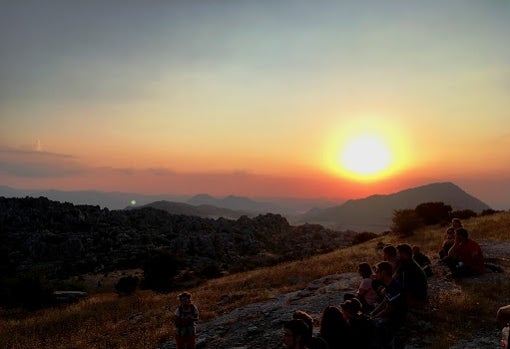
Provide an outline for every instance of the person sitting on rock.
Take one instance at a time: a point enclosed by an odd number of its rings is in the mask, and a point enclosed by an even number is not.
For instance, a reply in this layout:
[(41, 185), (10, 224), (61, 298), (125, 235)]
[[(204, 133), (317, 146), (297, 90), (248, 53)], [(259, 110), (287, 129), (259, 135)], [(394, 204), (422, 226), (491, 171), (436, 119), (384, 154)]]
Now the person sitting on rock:
[(425, 273), (427, 277), (429, 277), (433, 275), (431, 264), (432, 264), (429, 258), (429, 257), (422, 253), (419, 246), (415, 245), (412, 249), (412, 257)]
[(395, 277), (401, 284), (407, 305), (410, 308), (422, 308), (428, 301), (427, 290), (428, 288), (427, 277), (424, 271), (412, 257), (412, 247), (408, 244), (398, 244), (397, 249), (399, 255), (400, 265), (399, 270), (396, 272)]
[(296, 310), (292, 315), (292, 319), (298, 319), (302, 320), (307, 324), (309, 331), (307, 340), (306, 344), (309, 349), (328, 349), (327, 343), (322, 337), (314, 336), (313, 333), (313, 319), (311, 315), (306, 312), (301, 310)]
[(324, 309), (321, 319), (320, 328), (320, 337), (324, 338), (328, 345), (330, 349), (338, 349), (343, 348), (346, 338), (347, 325), (341, 311), (338, 307), (334, 306), (329, 306)]
[(460, 277), (481, 275), (485, 273), (485, 264), (482, 250), (477, 242), (469, 238), (467, 230), (463, 228), (460, 228), (455, 231), (455, 243), (449, 250), (447, 259), (445, 261), (452, 273), (453, 277)]
[(372, 347), (373, 333), (373, 324), (369, 317), (362, 313), (362, 303), (356, 298), (355, 298), (344, 301), (341, 305), (342, 313), (347, 325), (347, 340), (342, 348), (363, 349), (369, 349)]
[(446, 231), (445, 238), (442, 243), (442, 244), (441, 248), (439, 252), (439, 256), (442, 262), (448, 255), (448, 253), (451, 247), (454, 245), (455, 241), (455, 230), (453, 227), (449, 227)]
[(358, 265), (358, 271), (362, 278), (362, 280), (354, 296), (360, 301), (362, 305), (362, 309), (364, 313), (368, 313), (374, 309), (376, 304), (378, 300), (378, 295), (372, 286), (373, 281), (374, 277), (371, 266), (365, 262)]
[(309, 329), (307, 325), (303, 320), (299, 319), (291, 319), (293, 320), (286, 321), (283, 326), (284, 334), (283, 343), (286, 349), (310, 349), (306, 346), (306, 342), (309, 335)]
[(391, 263), (384, 261), (377, 264), (375, 272), (376, 277), (384, 286), (384, 299), (370, 315), (373, 321), (374, 327), (374, 340), (373, 342), (374, 348), (391, 348), (393, 339), (396, 332), (404, 323), (407, 312), (407, 305), (403, 293), (401, 284), (393, 278), (393, 269)]

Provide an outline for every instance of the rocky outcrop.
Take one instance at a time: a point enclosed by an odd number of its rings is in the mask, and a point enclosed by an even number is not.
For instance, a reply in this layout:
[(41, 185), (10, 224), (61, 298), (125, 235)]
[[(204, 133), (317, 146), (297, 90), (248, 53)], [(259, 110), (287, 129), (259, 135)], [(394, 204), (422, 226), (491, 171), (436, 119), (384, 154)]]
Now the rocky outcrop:
[(0, 198), (0, 257), (7, 272), (14, 274), (28, 269), (42, 272), (49, 277), (64, 277), (85, 273), (96, 273), (122, 269), (139, 268), (145, 259), (158, 249), (169, 249), (181, 259), (183, 269), (199, 270), (213, 264), (218, 266), (221, 271), (239, 271), (319, 254), (350, 245), (355, 233), (334, 231), (318, 225), (291, 226), (285, 218), (276, 214), (266, 214), (251, 218), (243, 216), (236, 220), (222, 218), (214, 219), (170, 214), (164, 211), (152, 208), (133, 210), (109, 210), (98, 206), (76, 205), (51, 201), (45, 198), (14, 198)]

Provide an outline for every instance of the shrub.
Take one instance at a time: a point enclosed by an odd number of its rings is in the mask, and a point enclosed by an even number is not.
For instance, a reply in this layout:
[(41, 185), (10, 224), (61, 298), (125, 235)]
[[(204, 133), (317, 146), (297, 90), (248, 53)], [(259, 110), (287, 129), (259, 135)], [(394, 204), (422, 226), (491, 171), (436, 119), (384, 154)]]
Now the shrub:
[(363, 232), (355, 235), (352, 241), (352, 245), (356, 245), (373, 239), (380, 236), (378, 234), (371, 232)]
[(432, 225), (447, 221), (450, 219), (450, 212), (452, 211), (452, 207), (450, 205), (446, 205), (442, 202), (426, 202), (428, 203), (423, 203), (417, 206), (415, 209), (416, 214), (422, 219), (425, 225)]
[(468, 219), (472, 217), (476, 217), (477, 215), (475, 212), (469, 209), (465, 209), (463, 210), (458, 210), (451, 213), (451, 217), (454, 218), (458, 218), (462, 220)]
[(494, 214), (498, 212), (499, 211), (497, 211), (493, 209), (487, 209), (483, 210), (480, 214), (480, 216), (485, 216)]
[(138, 277), (134, 276), (127, 276), (120, 278), (118, 282), (116, 283), (115, 288), (116, 292), (120, 295), (129, 295), (135, 292), (136, 289), (138, 285), (139, 281)]
[(415, 210), (409, 209), (398, 209), (393, 211), (392, 226), (392, 231), (399, 233), (403, 235), (411, 235), (417, 229), (423, 225), (423, 220), (416, 214)]
[(148, 258), (143, 265), (143, 276), (142, 287), (152, 289), (158, 291), (169, 291), (171, 288), (173, 279), (177, 274), (182, 264), (177, 256), (170, 251), (162, 250), (157, 250)]

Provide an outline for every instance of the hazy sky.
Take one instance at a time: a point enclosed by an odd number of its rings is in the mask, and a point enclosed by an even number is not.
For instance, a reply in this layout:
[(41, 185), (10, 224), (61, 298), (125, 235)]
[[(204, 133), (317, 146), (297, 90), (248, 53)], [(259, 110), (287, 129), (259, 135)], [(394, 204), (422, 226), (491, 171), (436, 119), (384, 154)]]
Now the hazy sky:
[[(89, 189), (154, 193), (311, 197), (354, 198), (376, 193), (382, 194), (436, 181), (451, 181), (491, 205), (510, 209), (510, 2), (498, 0), (364, 1), (233, 1), (21, 1), (2, 1), (0, 20), (0, 184), (20, 188)], [(342, 160), (347, 147), (361, 137), (376, 140), (382, 149), (353, 150), (359, 161), (373, 162), (387, 155), (383, 170), (368, 177), (354, 174)]]

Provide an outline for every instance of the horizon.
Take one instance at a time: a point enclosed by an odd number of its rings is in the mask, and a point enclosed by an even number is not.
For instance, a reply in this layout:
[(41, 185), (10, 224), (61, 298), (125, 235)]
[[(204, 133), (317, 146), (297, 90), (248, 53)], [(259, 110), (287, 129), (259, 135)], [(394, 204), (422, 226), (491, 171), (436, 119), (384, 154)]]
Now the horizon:
[(6, 3), (0, 15), (0, 44), (4, 47), (0, 64), (0, 184), (23, 190), (94, 191), (136, 193), (147, 195), (194, 195), (205, 193), (215, 197), (228, 196), (350, 200), (378, 194), (385, 195), (435, 182), (450, 182), (494, 208), (510, 208), (510, 45), (509, 3), (468, 1), (412, 3), (401, 1), (336, 2), (248, 2), (127, 4), (117, 5), (95, 1), (78, 4), (52, 0), (43, 6), (36, 0)]

